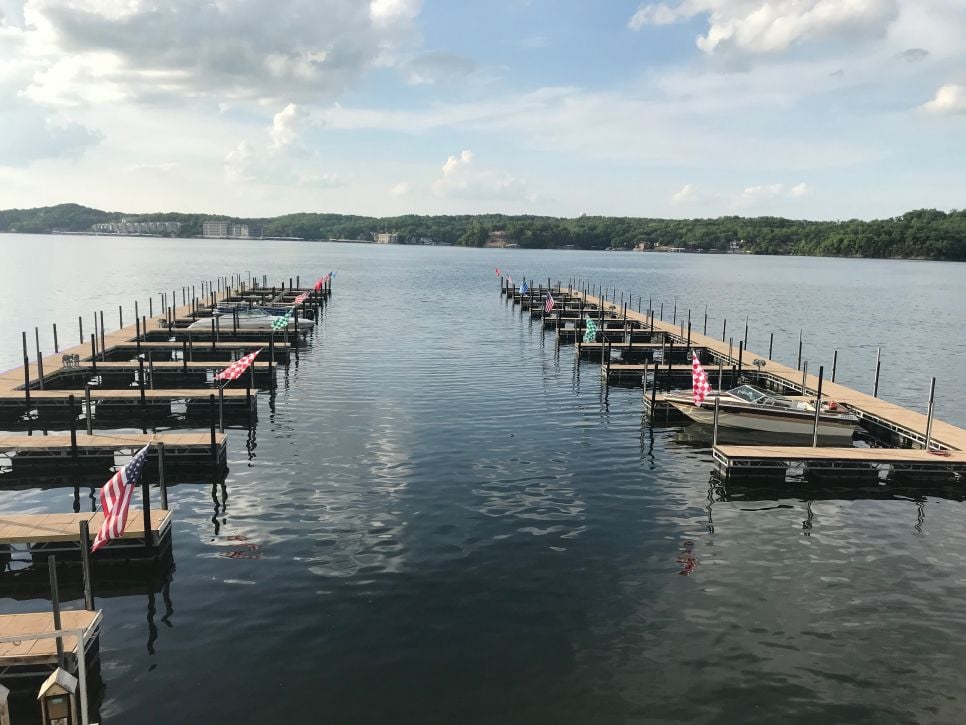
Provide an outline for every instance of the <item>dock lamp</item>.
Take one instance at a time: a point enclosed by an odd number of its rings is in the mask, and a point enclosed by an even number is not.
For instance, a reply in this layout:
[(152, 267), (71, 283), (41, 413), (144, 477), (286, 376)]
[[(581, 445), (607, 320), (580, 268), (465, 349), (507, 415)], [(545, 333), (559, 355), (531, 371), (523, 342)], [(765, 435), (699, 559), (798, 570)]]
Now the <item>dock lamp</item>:
[(79, 724), (76, 696), (78, 684), (78, 679), (62, 668), (58, 668), (48, 677), (39, 690), (38, 699), (41, 703), (42, 721), (43, 725), (75, 725)]

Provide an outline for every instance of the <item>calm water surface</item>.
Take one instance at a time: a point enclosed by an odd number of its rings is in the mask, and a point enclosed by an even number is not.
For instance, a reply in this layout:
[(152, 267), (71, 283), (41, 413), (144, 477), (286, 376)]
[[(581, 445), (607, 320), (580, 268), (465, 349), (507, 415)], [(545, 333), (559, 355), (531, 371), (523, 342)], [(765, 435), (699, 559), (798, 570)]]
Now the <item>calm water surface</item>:
[[(57, 321), (63, 341), (76, 342), (76, 316), (102, 309), (113, 327), (118, 303), (133, 316), (133, 300), (231, 272), (308, 280), (336, 268), (335, 293), (307, 349), (280, 375), (276, 400), (261, 396), (256, 430), (231, 430), (228, 477), (223, 488), (204, 481), (173, 487), (175, 573), (166, 591), (134, 579), (120, 596), (102, 597), (102, 723), (240, 722), (589, 723), (656, 722), (963, 722), (966, 697), (961, 663), (966, 655), (966, 512), (959, 490), (929, 487), (820, 490), (796, 483), (760, 490), (723, 489), (712, 484), (710, 452), (685, 431), (642, 422), (641, 391), (601, 388), (596, 366), (582, 364), (500, 297), (493, 266), (538, 279), (581, 277), (660, 301), (703, 326), (705, 304), (716, 335), (724, 317), (737, 337), (749, 315), (750, 349), (764, 353), (774, 331), (776, 357), (795, 364), (801, 329), (810, 366), (827, 365), (839, 350), (839, 381), (870, 390), (877, 346), (883, 348), (882, 396), (924, 410), (930, 374), (938, 375), (939, 417), (966, 425), (966, 392), (958, 381), (966, 362), (966, 266), (934, 263), (271, 243), (66, 238), (3, 235), (4, 284), (0, 296), (0, 369), (20, 363), (20, 330), (43, 324), (42, 343), (49, 351), (49, 324)], [(0, 492), (0, 511), (72, 511), (72, 488), (32, 489)], [(2, 599), (3, 612), (45, 609), (47, 601)]]

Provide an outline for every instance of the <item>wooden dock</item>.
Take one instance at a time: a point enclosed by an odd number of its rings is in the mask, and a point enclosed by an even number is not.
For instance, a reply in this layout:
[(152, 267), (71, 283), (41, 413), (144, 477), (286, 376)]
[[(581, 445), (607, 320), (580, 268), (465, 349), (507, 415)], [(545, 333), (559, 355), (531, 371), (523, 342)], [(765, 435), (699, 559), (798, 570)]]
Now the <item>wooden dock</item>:
[[(52, 637), (40, 639), (25, 639), (21, 641), (0, 643), (0, 679), (16, 688), (16, 680), (45, 678), (56, 669), (58, 660), (56, 639)], [(85, 655), (88, 659), (96, 656), (99, 648), (99, 635), (103, 616), (101, 611), (73, 610), (61, 610), (61, 630), (84, 630)], [(0, 615), (0, 637), (34, 634), (43, 634), (56, 632), (52, 612)], [(62, 638), (66, 669), (76, 673), (79, 644), (75, 635)]]
[[(104, 518), (102, 512), (89, 513), (35, 514), (16, 514), (0, 513), (0, 546), (23, 545), (29, 546), (33, 554), (42, 554), (44, 558), (51, 553), (67, 552), (77, 554), (80, 546), (80, 522), (87, 521), (92, 535), (100, 530)], [(155, 552), (170, 538), (171, 512), (164, 509), (154, 509), (150, 511), (150, 532), (144, 526), (144, 511), (131, 508), (128, 513), (125, 533), (121, 539), (111, 541), (104, 547), (103, 552), (122, 552), (140, 559), (147, 548), (146, 543), (149, 539)], [(149, 557), (153, 558), (157, 555), (152, 553)]]
[[(832, 400), (854, 412), (865, 429), (879, 436), (887, 433), (901, 448), (845, 448), (741, 446), (715, 446), (714, 457), (720, 471), (734, 476), (738, 471), (779, 472), (783, 477), (791, 466), (805, 467), (811, 474), (886, 471), (891, 475), (949, 476), (962, 477), (966, 472), (966, 430), (939, 420), (932, 420), (928, 453), (926, 447), (928, 416), (827, 380), (822, 381), (823, 399)], [(628, 343), (624, 335), (650, 333), (679, 350), (696, 349), (708, 363), (705, 367), (712, 385), (718, 386), (718, 364), (723, 383), (730, 385), (741, 375), (780, 393), (814, 397), (820, 384), (817, 375), (786, 366), (763, 355), (696, 331), (692, 325), (656, 319), (653, 311), (638, 312), (588, 293), (559, 286), (551, 291), (555, 299), (571, 309), (575, 301), (597, 311), (589, 315), (598, 326), (598, 338), (588, 357), (599, 362), (604, 383), (648, 382), (648, 373), (654, 379), (654, 364), (638, 365), (612, 361), (603, 349), (608, 342)], [(690, 387), (690, 365), (660, 363), (650, 390), (645, 392), (645, 407), (652, 415), (666, 408), (656, 389), (658, 382), (669, 383), (680, 377), (681, 387)], [(583, 320), (561, 327), (562, 314), (555, 330), (560, 342), (578, 340), (585, 327)], [(527, 309), (538, 310), (548, 288), (541, 287), (525, 297)], [(516, 303), (522, 299), (517, 290), (501, 283), (501, 292)], [(545, 325), (554, 314), (541, 313)]]
[(8, 457), (10, 469), (18, 473), (44, 471), (77, 464), (87, 470), (93, 468), (106, 470), (115, 465), (116, 455), (132, 455), (147, 444), (154, 444), (149, 451), (149, 460), (157, 457), (157, 444), (163, 444), (165, 465), (182, 468), (193, 463), (207, 465), (212, 462), (222, 466), (226, 465), (228, 436), (223, 433), (168, 433), (152, 435), (117, 433), (76, 434), (73, 438), (68, 435), (46, 435), (0, 434), (0, 456)]
[(718, 445), (713, 447), (713, 457), (723, 478), (771, 478), (820, 473), (826, 477), (853, 477), (857, 475), (878, 477), (879, 473), (915, 475), (933, 480), (939, 475), (951, 479), (966, 472), (966, 451), (928, 451), (920, 449), (837, 447), (730, 445)]

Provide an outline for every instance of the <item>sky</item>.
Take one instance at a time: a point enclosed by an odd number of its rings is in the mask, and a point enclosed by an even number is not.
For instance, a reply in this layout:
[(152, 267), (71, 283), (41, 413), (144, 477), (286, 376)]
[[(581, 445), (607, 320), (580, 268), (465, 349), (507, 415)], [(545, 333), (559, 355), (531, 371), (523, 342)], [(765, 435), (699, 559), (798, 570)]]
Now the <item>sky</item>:
[(0, 0), (0, 209), (71, 202), (126, 212), (187, 211), (258, 217), (305, 211), (375, 215), (485, 213), (634, 216), (687, 218), (739, 214), (821, 219), (883, 218), (918, 208), (966, 207), (966, 0), (595, 0), (494, 0), (472, 3), (437, 0)]

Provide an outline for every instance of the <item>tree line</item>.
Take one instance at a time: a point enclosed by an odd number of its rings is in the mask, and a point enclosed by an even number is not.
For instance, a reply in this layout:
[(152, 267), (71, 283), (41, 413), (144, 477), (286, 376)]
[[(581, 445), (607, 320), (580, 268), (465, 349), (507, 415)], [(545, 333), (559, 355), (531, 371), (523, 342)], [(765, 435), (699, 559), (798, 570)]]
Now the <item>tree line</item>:
[[(630, 249), (636, 247), (684, 247), (692, 250), (725, 251), (737, 243), (742, 251), (757, 254), (783, 254), (887, 258), (918, 258), (940, 260), (966, 260), (966, 211), (913, 210), (897, 217), (875, 220), (813, 221), (766, 217), (729, 216), (710, 219), (662, 219), (591, 216), (569, 218), (523, 215), (412, 215), (377, 217), (321, 213), (299, 213), (270, 218), (229, 218), (234, 222), (261, 229), (265, 237), (295, 237), (311, 240), (346, 239), (369, 239), (380, 230), (397, 233), (402, 243), (432, 242), (468, 246), (483, 246), (494, 232), (504, 232), (507, 239), (524, 248)], [(227, 218), (204, 214), (160, 213), (135, 215), (103, 211), (74, 204), (0, 211), (0, 231), (47, 233), (55, 231), (87, 232), (96, 223), (121, 220), (182, 222), (180, 236), (200, 236), (204, 220)]]

